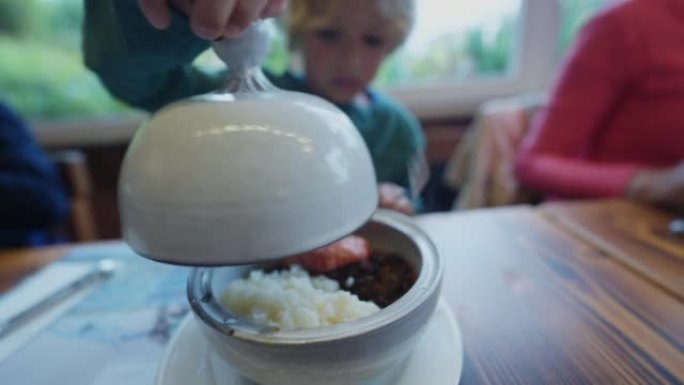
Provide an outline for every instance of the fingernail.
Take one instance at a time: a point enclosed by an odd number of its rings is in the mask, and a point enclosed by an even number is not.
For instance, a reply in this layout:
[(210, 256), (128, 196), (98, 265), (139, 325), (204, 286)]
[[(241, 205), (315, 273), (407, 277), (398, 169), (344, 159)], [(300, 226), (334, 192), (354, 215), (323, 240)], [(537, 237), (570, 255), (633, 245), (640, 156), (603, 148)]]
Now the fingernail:
[(280, 12), (276, 9), (272, 8), (268, 8), (264, 10), (260, 16), (261, 19), (271, 18), (279, 15)]
[(220, 31), (214, 30), (216, 29), (207, 28), (203, 26), (199, 25), (193, 25), (192, 28), (195, 34), (204, 39), (209, 40), (214, 40), (220, 37)]
[(227, 26), (223, 34), (224, 37), (231, 38), (235, 38), (241, 35), (242, 31), (244, 31), (240, 28), (235, 26)]
[(278, 2), (273, 2), (268, 5), (263, 11), (261, 15), (261, 18), (268, 18), (277, 16), (284, 12), (285, 8), (285, 1), (280, 1)]
[(169, 26), (170, 22), (169, 18), (165, 17), (162, 15), (158, 15), (154, 14), (156, 15), (150, 15), (149, 19), (150, 23), (153, 26), (157, 29), (161, 30), (165, 29)]

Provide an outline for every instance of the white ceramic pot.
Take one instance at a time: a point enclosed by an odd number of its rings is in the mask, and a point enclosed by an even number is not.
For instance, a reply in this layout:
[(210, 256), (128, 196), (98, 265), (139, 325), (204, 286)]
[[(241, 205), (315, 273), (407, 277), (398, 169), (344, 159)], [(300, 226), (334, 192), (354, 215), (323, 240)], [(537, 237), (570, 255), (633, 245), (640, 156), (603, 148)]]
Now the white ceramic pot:
[(373, 248), (383, 251), (397, 253), (412, 265), (418, 273), (416, 282), (401, 298), (371, 316), (348, 323), (317, 328), (282, 331), (256, 326), (234, 316), (220, 305), (217, 300), (230, 281), (246, 276), (247, 271), (260, 266), (256, 265), (193, 269), (188, 283), (188, 295), (191, 306), (213, 351), (242, 375), (262, 385), (340, 385), (377, 384), (382, 379), (390, 383), (401, 368), (401, 364), (410, 354), (435, 308), (439, 295), (442, 276), (442, 265), (435, 248), (424, 233), (407, 216), (381, 210), (374, 215), (371, 221), (357, 232), (371, 242)]

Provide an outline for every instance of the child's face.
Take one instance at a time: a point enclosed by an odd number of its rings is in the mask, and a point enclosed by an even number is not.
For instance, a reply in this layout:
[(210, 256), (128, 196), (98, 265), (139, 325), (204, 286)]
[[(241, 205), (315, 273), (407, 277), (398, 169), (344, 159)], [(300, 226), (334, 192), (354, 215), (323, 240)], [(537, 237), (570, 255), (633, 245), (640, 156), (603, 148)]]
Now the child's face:
[(351, 0), (335, 18), (327, 25), (304, 33), (301, 40), (308, 83), (312, 90), (335, 103), (347, 104), (368, 87), (374, 78), (379, 67), (392, 49), (391, 37), (375, 15), (369, 0)]

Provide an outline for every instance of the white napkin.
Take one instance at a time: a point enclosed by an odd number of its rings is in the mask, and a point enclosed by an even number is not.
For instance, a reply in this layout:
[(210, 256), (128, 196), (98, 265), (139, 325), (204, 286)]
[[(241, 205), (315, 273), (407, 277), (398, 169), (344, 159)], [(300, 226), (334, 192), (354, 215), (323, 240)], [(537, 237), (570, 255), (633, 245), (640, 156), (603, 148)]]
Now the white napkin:
[[(0, 323), (5, 321), (44, 299), (53, 293), (88, 274), (96, 267), (93, 263), (55, 262), (26, 279), (17, 287), (0, 297)], [(8, 335), (0, 339), (0, 363), (6, 358), (21, 347), (37, 334), (72, 307), (78, 303), (98, 285), (89, 285), (51, 307), (13, 331)]]

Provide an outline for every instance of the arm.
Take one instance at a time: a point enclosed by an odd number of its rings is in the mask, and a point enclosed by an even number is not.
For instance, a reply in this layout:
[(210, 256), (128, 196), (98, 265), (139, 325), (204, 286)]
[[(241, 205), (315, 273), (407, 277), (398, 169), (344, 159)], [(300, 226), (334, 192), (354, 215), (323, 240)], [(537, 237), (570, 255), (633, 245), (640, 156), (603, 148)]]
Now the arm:
[(68, 203), (55, 169), (30, 135), (23, 122), (7, 108), (0, 103), (0, 228), (15, 230), (45, 228), (55, 224), (64, 217), (68, 208)]
[(585, 152), (589, 150), (593, 140), (619, 103), (627, 88), (631, 71), (625, 46), (625, 37), (620, 24), (608, 13), (591, 21), (583, 30), (562, 74), (547, 108), (541, 111), (527, 136), (517, 160), (516, 169), (517, 176), (524, 185), (549, 195), (554, 195), (569, 198), (621, 196), (637, 169), (631, 164), (599, 164), (582, 159)]
[(401, 212), (408, 213), (419, 211), (422, 204), (420, 194), (429, 178), (429, 170), (425, 157), (426, 143), (422, 128), (417, 119), (407, 110), (393, 102), (389, 101), (381, 112), (377, 114), (377, 119), (374, 123), (382, 134), (375, 141), (375, 146), (371, 150), (376, 163), (377, 178), (380, 183), (380, 206), (394, 209)]
[(86, 66), (94, 72), (111, 94), (130, 105), (152, 111), (173, 101), (208, 92), (218, 87), (223, 78), (222, 73), (206, 73), (192, 65), (193, 60), (209, 47), (209, 42), (194, 35), (186, 19), (174, 13), (169, 26), (166, 30), (157, 30), (145, 19), (136, 0), (85, 0), (85, 14), (83, 47)]
[[(107, 89), (116, 97), (133, 106), (153, 111), (170, 102), (196, 95), (210, 92), (218, 87), (224, 78), (223, 71), (207, 73), (192, 65), (195, 58), (210, 46), (209, 41), (221, 37), (236, 37), (256, 19), (277, 16), (285, 7), (285, 0), (164, 0), (85, 0), (84, 40), (83, 45), (86, 66), (96, 73)], [(171, 12), (170, 5), (174, 6), (177, 12)]]
[(415, 117), (408, 111), (394, 102), (382, 96), (377, 96), (380, 106), (374, 117), (374, 121), (369, 122), (377, 133), (370, 140), (369, 146), (376, 163), (376, 174), (379, 182), (390, 182), (398, 185), (406, 189), (411, 190), (410, 174), (412, 169), (417, 173), (419, 182), (415, 189), (419, 193), (427, 180), (427, 174), (425, 158), (426, 142), (421, 125)]

